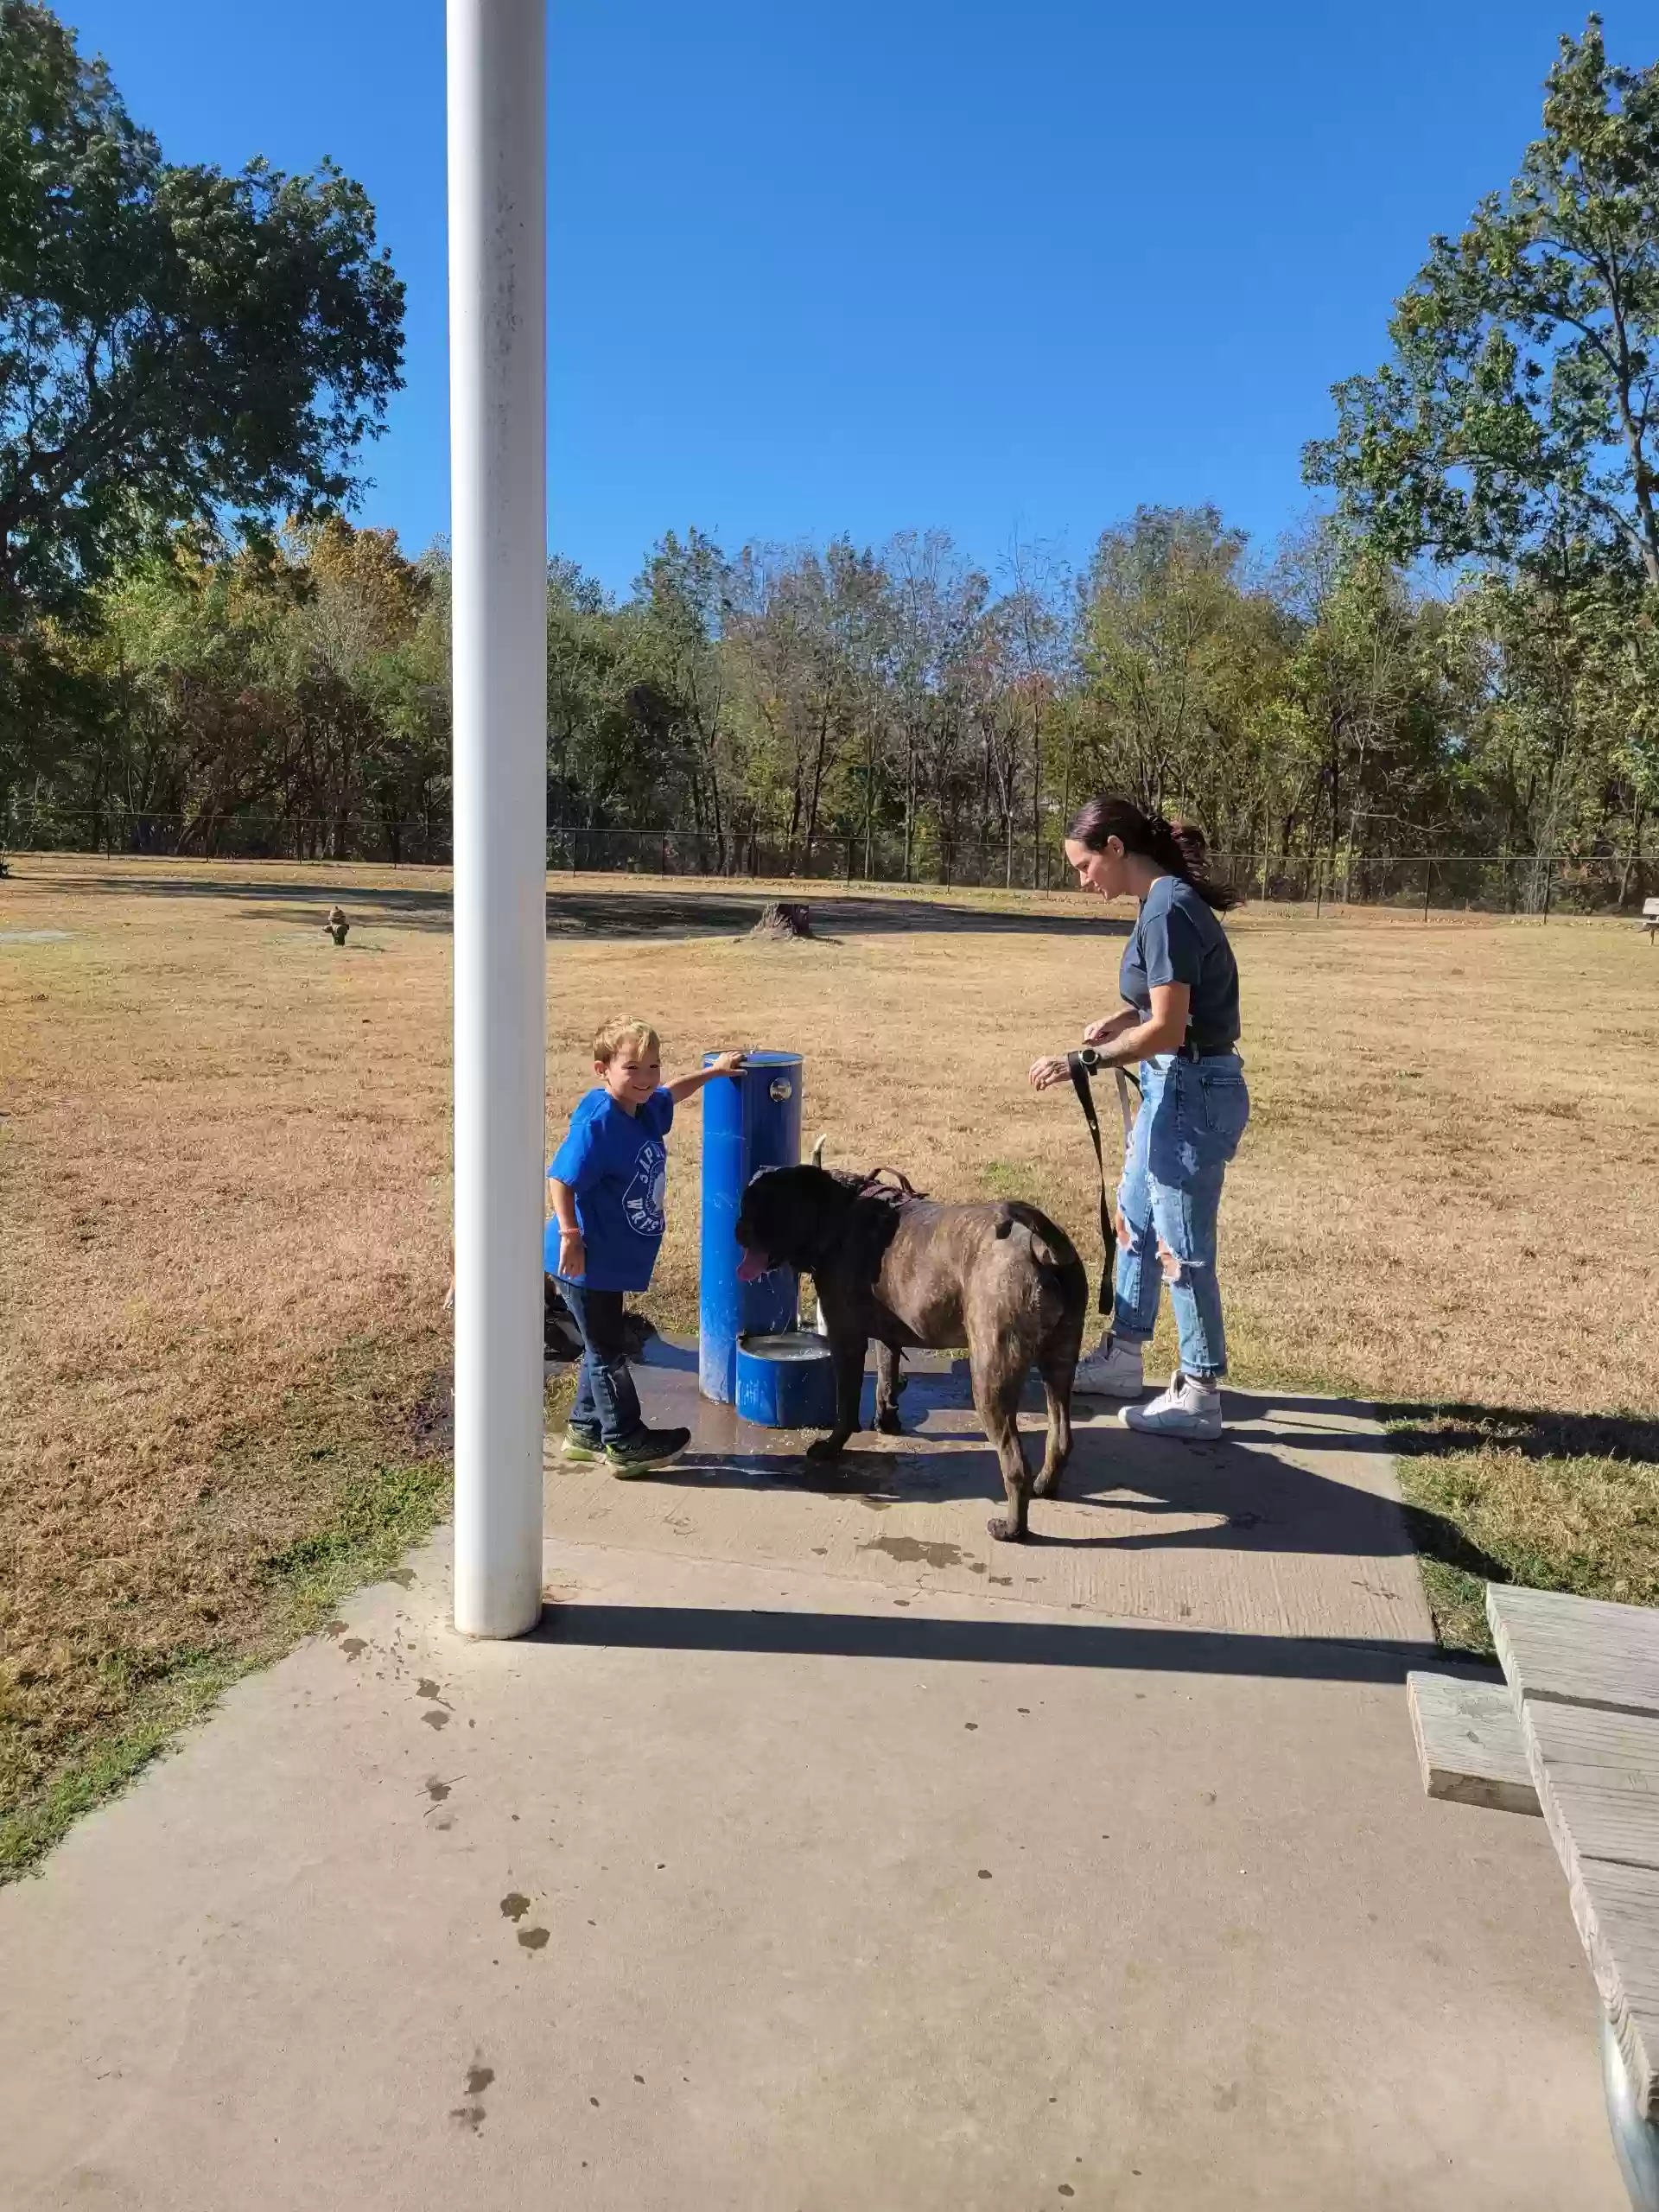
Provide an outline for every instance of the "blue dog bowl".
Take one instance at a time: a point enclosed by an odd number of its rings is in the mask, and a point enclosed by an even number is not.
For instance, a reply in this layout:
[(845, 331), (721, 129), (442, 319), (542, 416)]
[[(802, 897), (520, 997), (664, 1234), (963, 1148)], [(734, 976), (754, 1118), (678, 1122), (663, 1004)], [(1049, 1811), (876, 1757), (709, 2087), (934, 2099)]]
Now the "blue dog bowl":
[(781, 1428), (832, 1428), (836, 1419), (836, 1396), (833, 1362), (825, 1338), (810, 1332), (792, 1332), (739, 1338), (736, 1352), (735, 1403), (738, 1417), (758, 1426)]

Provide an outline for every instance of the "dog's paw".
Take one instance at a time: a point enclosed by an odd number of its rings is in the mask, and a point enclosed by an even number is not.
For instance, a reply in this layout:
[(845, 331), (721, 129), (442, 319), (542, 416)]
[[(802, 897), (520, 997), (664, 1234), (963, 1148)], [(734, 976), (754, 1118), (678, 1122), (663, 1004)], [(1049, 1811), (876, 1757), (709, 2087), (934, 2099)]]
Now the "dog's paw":
[(809, 1459), (820, 1462), (835, 1460), (842, 1456), (843, 1446), (832, 1436), (825, 1436), (816, 1440), (807, 1448), (805, 1455)]
[(1024, 1541), (1026, 1533), (1023, 1529), (1014, 1526), (1007, 1516), (999, 1515), (991, 1517), (987, 1523), (988, 1532), (995, 1540), (1002, 1542), (1015, 1542)]
[(892, 1435), (902, 1433), (902, 1424), (896, 1408), (885, 1408), (878, 1411), (875, 1426), (879, 1433)]

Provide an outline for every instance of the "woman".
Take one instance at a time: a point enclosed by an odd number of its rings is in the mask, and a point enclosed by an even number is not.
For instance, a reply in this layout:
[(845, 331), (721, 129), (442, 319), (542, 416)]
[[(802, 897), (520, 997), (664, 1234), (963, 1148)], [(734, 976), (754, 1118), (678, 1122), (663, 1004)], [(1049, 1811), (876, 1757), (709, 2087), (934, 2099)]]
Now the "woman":
[[(1153, 1334), (1162, 1281), (1169, 1281), (1181, 1362), (1167, 1389), (1147, 1404), (1125, 1404), (1120, 1418), (1137, 1431), (1210, 1439), (1223, 1433), (1219, 1382), (1228, 1365), (1216, 1268), (1218, 1208), (1225, 1172), (1249, 1121), (1249, 1099), (1236, 1046), (1240, 1027), (1237, 969), (1218, 914), (1236, 903), (1234, 893), (1206, 879), (1202, 833), (1147, 816), (1126, 798), (1102, 796), (1088, 801), (1071, 824), (1064, 849), (1083, 887), (1108, 899), (1132, 894), (1141, 906), (1119, 971), (1125, 1010), (1091, 1024), (1083, 1036), (1107, 1067), (1138, 1064), (1141, 1095), (1120, 1184), (1113, 1323), (1096, 1350), (1079, 1363), (1074, 1387), (1079, 1393), (1135, 1400), (1143, 1391), (1143, 1348)], [(1039, 1059), (1029, 1077), (1039, 1090), (1069, 1080), (1065, 1058)]]

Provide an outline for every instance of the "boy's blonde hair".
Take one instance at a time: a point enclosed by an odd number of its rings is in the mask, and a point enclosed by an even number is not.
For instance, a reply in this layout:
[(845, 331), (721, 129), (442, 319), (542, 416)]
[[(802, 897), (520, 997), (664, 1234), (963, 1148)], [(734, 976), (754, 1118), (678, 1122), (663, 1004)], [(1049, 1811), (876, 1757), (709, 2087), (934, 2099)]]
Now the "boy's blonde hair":
[(621, 1044), (631, 1041), (642, 1051), (660, 1050), (658, 1033), (651, 1025), (629, 1016), (618, 1014), (612, 1017), (602, 1025), (594, 1036), (593, 1046), (593, 1058), (597, 1063), (607, 1067)]

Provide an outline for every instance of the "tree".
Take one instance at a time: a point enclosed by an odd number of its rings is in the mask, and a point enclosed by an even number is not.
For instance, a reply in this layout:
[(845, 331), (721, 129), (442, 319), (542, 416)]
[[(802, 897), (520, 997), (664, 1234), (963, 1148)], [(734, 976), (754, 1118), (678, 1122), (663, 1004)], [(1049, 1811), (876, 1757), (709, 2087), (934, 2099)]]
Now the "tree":
[(1208, 764), (1217, 746), (1236, 733), (1249, 687), (1252, 624), (1240, 579), (1246, 538), (1225, 526), (1216, 509), (1141, 509), (1129, 521), (1103, 534), (1084, 587), (1079, 613), (1079, 647), (1087, 708), (1084, 726), (1092, 768), (1155, 814), (1179, 801), (1197, 804), (1202, 790), (1214, 782)]
[(930, 801), (942, 862), (948, 874), (962, 836), (962, 816), (977, 793), (966, 756), (970, 673), (988, 653), (985, 613), (991, 587), (984, 573), (963, 563), (945, 531), (895, 534), (883, 550), (880, 565), (885, 585), (885, 617), (879, 674), (866, 707), (867, 729), (859, 769), (865, 869), (868, 874), (882, 771), (880, 735), (889, 740), (902, 814), (902, 876), (908, 881), (915, 866), (921, 824), (919, 800)]
[(31, 613), (71, 612), (121, 563), (162, 546), (174, 524), (234, 518), (251, 529), (315, 518), (352, 501), (354, 450), (381, 429), (387, 399), (401, 381), (403, 288), (375, 241), (373, 211), (361, 188), (326, 162), (314, 175), (288, 176), (256, 160), (234, 176), (207, 165), (168, 166), (153, 137), (133, 124), (101, 60), (81, 58), (71, 32), (38, 0), (0, 0), (0, 627), (15, 628)]
[(1042, 741), (1066, 671), (1069, 642), (1064, 609), (1071, 579), (1056, 550), (1040, 542), (1021, 541), (1016, 534), (1005, 563), (1009, 588), (998, 608), (999, 626), (1029, 746), (1032, 885), (1036, 889), (1043, 886), (1042, 820), (1043, 808)]
[(735, 578), (732, 563), (712, 538), (693, 527), (683, 540), (671, 531), (654, 550), (635, 587), (635, 597), (627, 612), (631, 650), (647, 691), (640, 698), (660, 722), (662, 742), (679, 748), (699, 847), (712, 852), (715, 872), (723, 873), (734, 852), (732, 810), (734, 786), (741, 780), (733, 721), (731, 671), (721, 645), (726, 621), (734, 608)]
[(426, 699), (416, 705), (410, 692), (423, 690), (410, 658), (431, 586), (430, 575), (401, 555), (394, 531), (356, 528), (334, 515), (317, 525), (289, 533), (297, 572), (292, 616), (286, 625), (298, 737), (307, 753), (306, 810), (329, 857), (346, 858), (353, 838), (353, 822), (367, 803), (378, 817), (393, 861), (402, 859), (406, 822), (421, 809), (422, 785), (437, 769)]
[(747, 709), (749, 795), (783, 837), (785, 869), (810, 863), (813, 845), (859, 720), (871, 700), (870, 670), (880, 629), (879, 615), (886, 580), (872, 552), (859, 552), (842, 537), (832, 541), (825, 551), (747, 547), (732, 571), (732, 604), (724, 626), (727, 663)]
[(1461, 595), (1450, 623), (1484, 660), (1480, 709), (1471, 731), (1476, 788), (1467, 795), (1480, 810), (1485, 835), (1508, 854), (1532, 855), (1537, 862), (1521, 883), (1525, 904), (1543, 905), (1554, 863), (1561, 854), (1621, 853), (1620, 895), (1640, 865), (1642, 839), (1656, 790), (1656, 708), (1659, 699), (1652, 594), (1627, 575), (1611, 578), (1595, 554), (1567, 546), (1554, 575), (1491, 574)]
[[(280, 852), (297, 857), (439, 856), (447, 843), (448, 785), (448, 575), (441, 553), (409, 563), (389, 531), (356, 531), (337, 517), (324, 525), (237, 550), (181, 529), (163, 551), (144, 556), (99, 588), (73, 626), (38, 620), (21, 637), (54, 673), (51, 690), (29, 702), (48, 733), (19, 809), (29, 837), (119, 843), (134, 850)], [(62, 742), (62, 722), (73, 709), (73, 739)]]
[(1276, 742), (1263, 765), (1270, 794), (1263, 810), (1268, 851), (1276, 834), (1284, 850), (1298, 824), (1320, 838), (1331, 854), (1363, 852), (1379, 830), (1385, 849), (1409, 849), (1431, 814), (1442, 740), (1451, 720), (1439, 690), (1434, 623), (1402, 575), (1384, 561), (1375, 543), (1334, 518), (1319, 517), (1287, 540), (1271, 579), (1281, 614), (1293, 631), (1272, 712)]
[(304, 773), (282, 692), (283, 632), (294, 610), (297, 578), (290, 563), (259, 553), (231, 559), (181, 535), (164, 551), (148, 556), (98, 594), (95, 620), (62, 639), (67, 658), (99, 687), (104, 709), (84, 728), (77, 782), (94, 842), (105, 831), (106, 811), (127, 824), (135, 849), (212, 853), (225, 825), (243, 809), (288, 801)]
[(1582, 40), (1566, 37), (1546, 84), (1542, 137), (1529, 147), (1509, 192), (1487, 197), (1460, 238), (1433, 237), (1428, 260), (1396, 306), (1390, 327), (1394, 358), (1376, 373), (1336, 385), (1337, 433), (1305, 448), (1307, 480), (1336, 486), (1345, 510), (1393, 560), (1548, 564), (1550, 543), (1564, 534), (1616, 566), (1633, 566), (1659, 592), (1659, 476), (1656, 476), (1656, 344), (1659, 339), (1659, 67), (1631, 71), (1607, 62), (1599, 17), (1591, 15)]
[(1624, 849), (1619, 890), (1621, 901), (1629, 895), (1633, 880), (1643, 868), (1643, 840), (1659, 806), (1659, 601), (1628, 578), (1598, 577), (1594, 603), (1590, 613), (1587, 660), (1601, 744), (1601, 817), (1596, 826), (1599, 836)]

